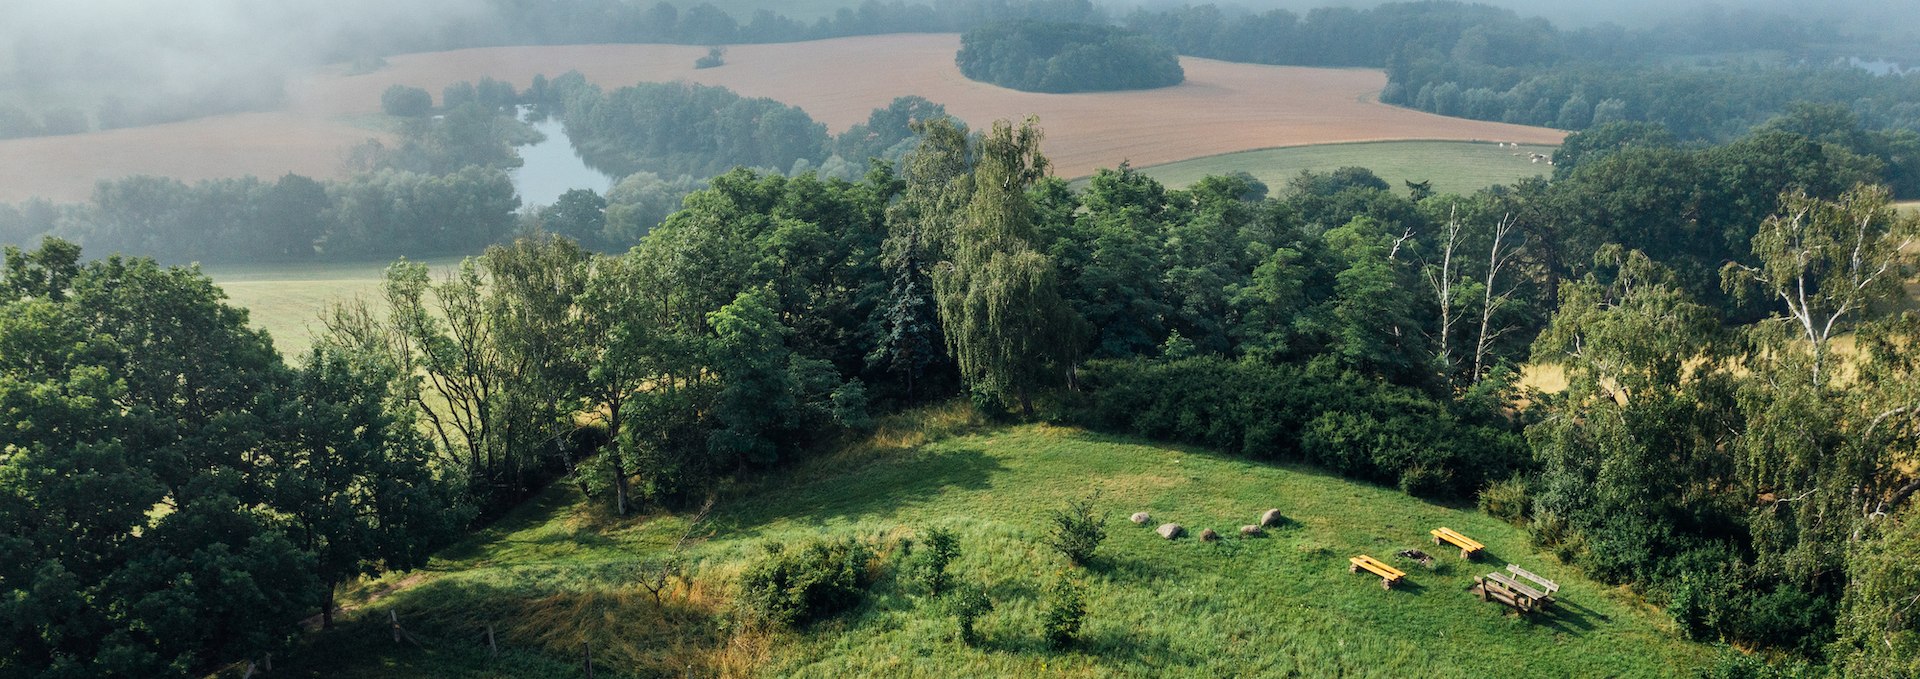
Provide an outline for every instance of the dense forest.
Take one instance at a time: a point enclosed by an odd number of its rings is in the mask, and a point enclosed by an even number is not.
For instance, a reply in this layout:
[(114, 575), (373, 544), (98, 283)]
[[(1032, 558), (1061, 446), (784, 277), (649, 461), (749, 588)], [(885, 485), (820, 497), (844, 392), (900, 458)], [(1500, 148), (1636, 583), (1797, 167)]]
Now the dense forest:
[[(453, 517), (493, 515), (549, 481), (575, 484), (614, 513), (689, 505), (729, 478), (767, 478), (884, 411), (959, 396), (998, 418), (1050, 418), (1270, 460), (1297, 461), (1430, 498), (1478, 502), (1603, 581), (1631, 586), (1670, 612), (1687, 636), (1763, 650), (1787, 668), (1811, 662), (1858, 676), (1897, 676), (1920, 642), (1901, 605), (1915, 573), (1892, 556), (1912, 549), (1919, 321), (1896, 305), (1919, 225), (1894, 213), (1863, 157), (1782, 129), (1761, 130), (1725, 146), (1670, 148), (1627, 135), (1569, 141), (1583, 152), (1562, 177), (1456, 196), (1390, 186), (1362, 168), (1300, 177), (1278, 192), (1242, 177), (1216, 177), (1173, 191), (1125, 167), (1100, 172), (1081, 193), (1050, 175), (1032, 122), (970, 134), (948, 118), (914, 122), (921, 141), (897, 165), (880, 161), (859, 182), (738, 170), (716, 177), (627, 253), (601, 256), (562, 236), (532, 235), (490, 248), (441, 281), (404, 261), (390, 268), (379, 302), (349, 301), (326, 312), (315, 352), (288, 367), (200, 273), (117, 257), (84, 264), (64, 241), (8, 252), (0, 399), (24, 424), (0, 434), (11, 454), (0, 489), (0, 535), (32, 559), (9, 564), (5, 667), (177, 674), (278, 649), (342, 577), (417, 563), (418, 552), (382, 553), (393, 530), (422, 550), (450, 528), (414, 517), (425, 502)], [(300, 479), (335, 476), (378, 507), (388, 480), (413, 478), (389, 519), (320, 515)], [(164, 582), (255, 574), (252, 599), (200, 598)], [(1528, 362), (1562, 368), (1570, 387), (1554, 394), (1520, 389), (1517, 374)], [(154, 605), (169, 606), (168, 635), (139, 626)], [(75, 609), (68, 590), (126, 605)], [(33, 620), (60, 620), (68, 632), (48, 637)], [(240, 553), (213, 536), (250, 536)], [(82, 525), (82, 541), (50, 525)]]
[(965, 32), (956, 61), (962, 73), (972, 79), (1024, 91), (1053, 93), (1147, 89), (1177, 85), (1185, 79), (1176, 54), (1168, 47), (1139, 34), (1107, 26), (1020, 21), (991, 24)]

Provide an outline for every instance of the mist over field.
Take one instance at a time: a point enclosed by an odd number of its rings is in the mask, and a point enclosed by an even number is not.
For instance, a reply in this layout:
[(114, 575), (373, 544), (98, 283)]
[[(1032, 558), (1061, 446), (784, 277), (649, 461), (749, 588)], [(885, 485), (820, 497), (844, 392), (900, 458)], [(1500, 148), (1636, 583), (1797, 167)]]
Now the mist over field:
[[(1734, 13), (1738, 12), (1775, 13), (1802, 20), (1826, 22), (1844, 26), (1867, 27), (1893, 35), (1914, 33), (1920, 12), (1920, 3), (1913, 0), (1836, 0), (1832, 2), (1804, 2), (1792, 0), (1762, 0), (1729, 2), (1710, 0), (1623, 0), (1612, 2), (1592, 2), (1581, 0), (1483, 0), (1484, 4), (1511, 9), (1523, 15), (1539, 16), (1572, 26), (1610, 22), (1632, 27), (1640, 27), (1675, 18), (1705, 12)], [(1365, 8), (1383, 4), (1376, 0), (1243, 0), (1236, 2), (1214, 3), (1223, 7), (1238, 6), (1257, 11), (1280, 9), (1302, 13), (1321, 7), (1342, 7)], [(1114, 0), (1109, 6), (1163, 8), (1202, 3), (1161, 0)]]
[(429, 32), (487, 15), (484, 0), (437, 0), (386, 2), (379, 0), (298, 0), (263, 2), (244, 0), (84, 0), (8, 3), (0, 8), (0, 102), (34, 109), (65, 105), (87, 108), (111, 96), (132, 103), (193, 98), (252, 97), (271, 102), (288, 74), (317, 64), (359, 57), (355, 49), (372, 49), (395, 36)]

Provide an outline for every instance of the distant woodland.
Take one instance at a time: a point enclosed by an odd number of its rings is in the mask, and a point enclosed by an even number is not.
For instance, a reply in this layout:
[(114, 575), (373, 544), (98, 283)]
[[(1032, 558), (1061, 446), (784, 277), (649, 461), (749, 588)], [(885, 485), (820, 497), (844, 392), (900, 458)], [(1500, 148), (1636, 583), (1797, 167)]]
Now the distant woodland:
[(1107, 26), (1020, 21), (990, 24), (964, 33), (956, 61), (962, 73), (972, 79), (1025, 91), (1054, 93), (1146, 89), (1176, 85), (1185, 79), (1174, 50), (1142, 35)]

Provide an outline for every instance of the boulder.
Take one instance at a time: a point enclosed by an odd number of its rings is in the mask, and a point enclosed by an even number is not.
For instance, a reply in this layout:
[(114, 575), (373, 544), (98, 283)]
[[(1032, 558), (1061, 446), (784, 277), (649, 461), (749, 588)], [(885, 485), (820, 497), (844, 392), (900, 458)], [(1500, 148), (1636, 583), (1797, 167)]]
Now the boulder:
[(1263, 529), (1257, 525), (1245, 525), (1240, 528), (1240, 534), (1244, 536), (1251, 537), (1259, 536), (1264, 534)]
[(1130, 517), (1131, 521), (1137, 524), (1144, 525), (1150, 522), (1151, 518), (1147, 512), (1137, 512)]
[(1213, 529), (1203, 529), (1199, 535), (1200, 539), (1207, 542), (1217, 541), (1221, 538)]
[(1259, 525), (1262, 527), (1270, 527), (1277, 526), (1284, 518), (1279, 510), (1276, 508), (1265, 511), (1261, 516)]
[(1172, 540), (1184, 535), (1185, 531), (1184, 527), (1176, 523), (1168, 523), (1159, 527), (1156, 532), (1165, 539)]

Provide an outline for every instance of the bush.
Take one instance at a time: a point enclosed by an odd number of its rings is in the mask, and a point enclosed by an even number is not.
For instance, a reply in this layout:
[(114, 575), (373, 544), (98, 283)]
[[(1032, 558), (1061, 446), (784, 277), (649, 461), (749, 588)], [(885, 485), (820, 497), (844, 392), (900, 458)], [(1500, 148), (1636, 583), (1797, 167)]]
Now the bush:
[(1043, 619), (1043, 635), (1051, 648), (1063, 649), (1071, 645), (1078, 637), (1088, 611), (1084, 584), (1063, 570), (1046, 590), (1046, 608)]
[(991, 612), (995, 607), (982, 588), (972, 584), (964, 584), (954, 589), (947, 603), (948, 610), (957, 620), (960, 636), (964, 644), (973, 645), (979, 641), (974, 627), (978, 619)]
[(946, 592), (950, 580), (946, 568), (959, 553), (959, 548), (955, 537), (950, 531), (936, 528), (928, 530), (925, 539), (925, 548), (916, 555), (910, 570), (914, 579), (927, 589), (929, 595), (937, 597)]
[(1531, 514), (1531, 502), (1526, 481), (1519, 478), (1514, 478), (1489, 484), (1480, 494), (1478, 500), (1479, 507), (1483, 512), (1514, 525), (1524, 525)]
[(432, 109), (432, 97), (426, 89), (395, 84), (386, 89), (381, 98), (383, 111), (391, 116), (417, 118), (426, 116)]
[(724, 60), (725, 48), (716, 46), (710, 47), (706, 55), (696, 60), (695, 65), (695, 69), (703, 69), (716, 67), (724, 65)]
[(1082, 500), (1068, 500), (1066, 508), (1052, 512), (1052, 526), (1047, 543), (1077, 566), (1085, 566), (1090, 562), (1099, 545), (1105, 539), (1104, 518), (1096, 517), (1093, 497)]
[(871, 566), (877, 555), (870, 546), (851, 537), (834, 540), (815, 540), (790, 548), (778, 543), (768, 544), (765, 554), (748, 567), (741, 580), (740, 604), (753, 616), (763, 621), (786, 627), (801, 627), (854, 608), (863, 600), (867, 587), (872, 583)]
[(1396, 485), (1409, 494), (1443, 499), (1470, 497), (1490, 480), (1513, 476), (1529, 455), (1514, 426), (1494, 407), (1476, 400), (1455, 402), (1352, 374), (1326, 374), (1297, 367), (1203, 357), (1176, 361), (1093, 361), (1080, 372), (1082, 392), (1069, 417), (1090, 428), (1198, 445), (1257, 458), (1293, 458), (1315, 464), (1351, 478)]

